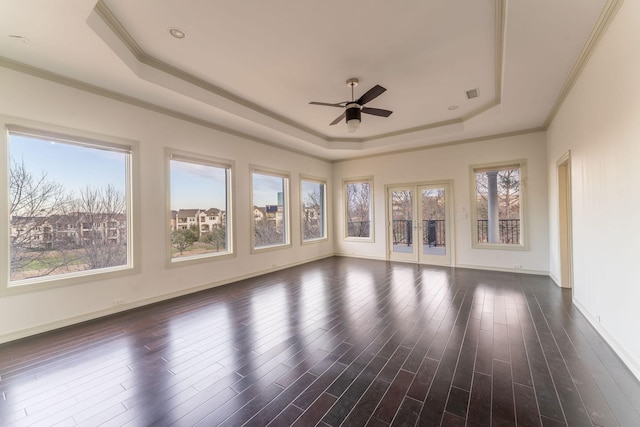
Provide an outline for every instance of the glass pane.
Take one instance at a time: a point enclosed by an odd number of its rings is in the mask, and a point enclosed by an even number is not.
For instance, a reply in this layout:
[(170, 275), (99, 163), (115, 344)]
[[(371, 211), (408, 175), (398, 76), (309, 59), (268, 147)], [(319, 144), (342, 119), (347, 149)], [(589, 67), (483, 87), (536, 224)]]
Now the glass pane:
[(346, 215), (347, 221), (347, 237), (371, 237), (370, 228), (370, 222), (371, 218), (370, 213), (370, 186), (369, 182), (346, 183), (347, 209)]
[(285, 201), (284, 195), (286, 178), (278, 176), (266, 175), (254, 172), (253, 177), (254, 240), (256, 248), (270, 246), (286, 244), (287, 242), (286, 230)]
[(309, 240), (318, 239), (326, 237), (325, 230), (325, 209), (324, 205), (325, 195), (325, 184), (323, 183), (303, 180), (301, 183), (302, 201), (303, 240)]
[(188, 257), (228, 253), (227, 208), (228, 168), (177, 160), (170, 160), (170, 195), (171, 221), (170, 225), (171, 241), (171, 258), (177, 261)]
[(40, 277), (64, 275), (84, 271), (129, 265), (129, 253), (127, 249), (127, 164), (130, 153), (48, 140), (41, 138), (9, 133), (9, 150), (10, 172), (9, 192), (11, 281)]
[(392, 221), (393, 243), (393, 251), (398, 252), (413, 253), (413, 227), (414, 227), (412, 215), (412, 191), (408, 190), (402, 190), (400, 191), (392, 191), (391, 211)]
[(520, 207), (520, 174), (518, 168), (509, 168), (500, 170), (476, 172), (476, 197), (477, 237), (478, 243), (520, 244), (520, 224), (521, 220)]
[(445, 188), (436, 188), (434, 189), (423, 189), (422, 192), (422, 239), (423, 253), (426, 255), (446, 255), (446, 222)]

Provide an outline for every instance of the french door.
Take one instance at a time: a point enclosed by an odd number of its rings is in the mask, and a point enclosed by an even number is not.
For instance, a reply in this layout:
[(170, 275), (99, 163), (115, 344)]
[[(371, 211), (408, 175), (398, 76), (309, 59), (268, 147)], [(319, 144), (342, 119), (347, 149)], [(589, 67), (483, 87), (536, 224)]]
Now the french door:
[(440, 265), (451, 265), (451, 254), (452, 250), (451, 239), (451, 192), (449, 183), (435, 183), (433, 184), (394, 186), (387, 188), (388, 226), (388, 253), (391, 260)]

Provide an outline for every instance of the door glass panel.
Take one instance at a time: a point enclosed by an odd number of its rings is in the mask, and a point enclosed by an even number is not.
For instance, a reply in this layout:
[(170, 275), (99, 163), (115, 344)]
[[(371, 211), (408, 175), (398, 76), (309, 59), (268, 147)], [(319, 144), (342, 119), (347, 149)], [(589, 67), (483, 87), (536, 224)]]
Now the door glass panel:
[(436, 188), (422, 189), (421, 214), (422, 212), (422, 238), (423, 254), (428, 255), (436, 255), (445, 256), (447, 252), (446, 249), (446, 223), (445, 188)]
[(392, 191), (391, 196), (392, 233), (393, 235), (393, 252), (409, 253), (413, 252), (413, 237), (412, 194), (412, 190), (401, 190), (399, 191)]

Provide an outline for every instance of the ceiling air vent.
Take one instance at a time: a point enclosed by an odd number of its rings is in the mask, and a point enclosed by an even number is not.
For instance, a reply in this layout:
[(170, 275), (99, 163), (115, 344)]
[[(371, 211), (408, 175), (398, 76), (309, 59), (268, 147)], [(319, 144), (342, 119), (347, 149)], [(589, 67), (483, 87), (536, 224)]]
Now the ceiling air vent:
[(476, 89), (473, 89), (466, 91), (467, 98), (470, 99), (477, 98), (479, 95), (479, 91), (476, 87)]

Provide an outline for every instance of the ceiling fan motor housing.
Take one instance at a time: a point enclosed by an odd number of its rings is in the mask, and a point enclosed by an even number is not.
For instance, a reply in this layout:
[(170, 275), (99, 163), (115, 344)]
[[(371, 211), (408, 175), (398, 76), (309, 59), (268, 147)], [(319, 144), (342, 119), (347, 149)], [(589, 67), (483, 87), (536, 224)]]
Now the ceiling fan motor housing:
[(348, 122), (355, 119), (359, 121), (361, 120), (361, 107), (359, 104), (355, 103), (350, 103), (346, 105), (346, 109), (345, 113), (346, 117), (346, 121)]

